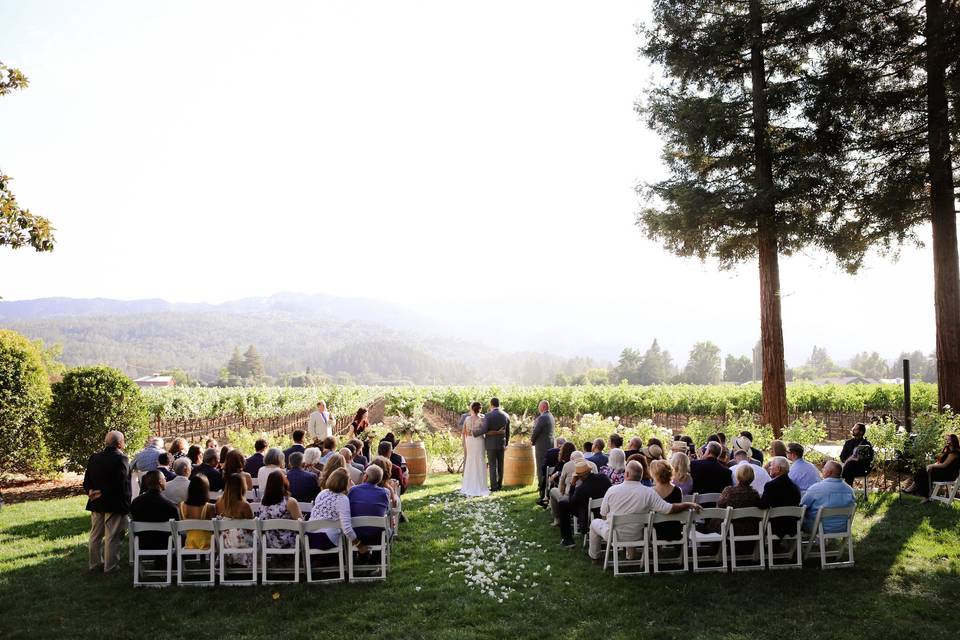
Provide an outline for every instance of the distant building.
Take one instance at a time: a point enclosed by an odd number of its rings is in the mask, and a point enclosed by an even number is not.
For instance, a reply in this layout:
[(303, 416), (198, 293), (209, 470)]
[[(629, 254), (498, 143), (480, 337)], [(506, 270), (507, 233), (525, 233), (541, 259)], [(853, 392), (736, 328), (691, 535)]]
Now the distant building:
[(799, 382), (809, 382), (813, 384), (820, 385), (837, 384), (837, 385), (860, 384), (876, 384), (880, 382), (877, 379), (869, 378), (862, 376), (838, 376), (836, 377), (822, 378), (806, 381), (802, 380)]
[(135, 379), (134, 381), (140, 388), (161, 387), (170, 387), (175, 385), (175, 381), (173, 377), (168, 375), (152, 375)]

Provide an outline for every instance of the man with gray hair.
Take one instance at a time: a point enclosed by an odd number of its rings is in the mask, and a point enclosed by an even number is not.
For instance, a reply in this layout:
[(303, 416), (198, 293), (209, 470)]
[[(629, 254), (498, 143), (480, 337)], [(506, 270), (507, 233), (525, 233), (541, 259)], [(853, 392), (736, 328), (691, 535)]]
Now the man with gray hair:
[(192, 466), (190, 461), (186, 456), (173, 461), (172, 467), (175, 477), (167, 483), (162, 493), (163, 497), (175, 505), (177, 505), (186, 500)]
[(163, 439), (160, 437), (149, 437), (146, 447), (136, 454), (131, 465), (132, 469), (142, 474), (157, 469), (157, 460), (159, 455), (165, 452)]
[(554, 447), (555, 420), (550, 410), (549, 401), (543, 400), (538, 404), (539, 415), (536, 420), (531, 435), (531, 443), (534, 448), (538, 483), (539, 503), (544, 504), (546, 481), (546, 472), (548, 452)]
[[(783, 507), (800, 506), (801, 493), (789, 476), (790, 464), (786, 457), (776, 456), (771, 459), (767, 466), (771, 480), (764, 486), (758, 508), (765, 509)], [(774, 536), (795, 535), (796, 531), (796, 519), (788, 517), (778, 517), (771, 520), (771, 526)]]
[(208, 479), (210, 492), (215, 492), (222, 491), (224, 487), (224, 481), (221, 473), (218, 468), (219, 458), (219, 452), (213, 448), (209, 448), (204, 452), (201, 464), (193, 468), (191, 476), (203, 475)]
[(732, 475), (730, 470), (717, 459), (722, 451), (721, 445), (715, 441), (710, 441), (706, 447), (704, 457), (690, 462), (690, 474), (693, 480), (692, 492), (701, 494), (721, 493), (725, 487), (732, 486)]
[(91, 512), (91, 530), (89, 539), (88, 560), (89, 570), (109, 573), (118, 569), (121, 540), (125, 527), (125, 516), (130, 512), (131, 496), (131, 487), (128, 479), (130, 470), (128, 458), (123, 452), (125, 441), (123, 433), (111, 430), (105, 437), (105, 449), (90, 456), (84, 475), (83, 488), (89, 498), (85, 509)]
[[(806, 506), (807, 510), (804, 517), (803, 530), (808, 532), (812, 530), (818, 511), (823, 508), (847, 507), (855, 504), (855, 496), (852, 488), (841, 479), (842, 469), (841, 464), (831, 460), (824, 464), (822, 480), (810, 486), (801, 497), (800, 504)], [(824, 533), (840, 533), (846, 528), (846, 519), (837, 515), (822, 519)]]

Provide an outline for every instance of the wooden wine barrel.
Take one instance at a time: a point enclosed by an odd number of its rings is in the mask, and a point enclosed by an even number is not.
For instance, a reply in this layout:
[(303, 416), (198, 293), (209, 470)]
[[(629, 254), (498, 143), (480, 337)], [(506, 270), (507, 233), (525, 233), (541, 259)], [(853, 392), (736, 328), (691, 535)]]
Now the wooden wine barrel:
[(535, 469), (535, 463), (533, 447), (527, 443), (510, 443), (505, 453), (504, 470), (504, 486), (528, 485), (534, 482), (536, 478)]
[(396, 452), (400, 455), (404, 457), (408, 468), (409, 476), (409, 485), (422, 485), (426, 479), (427, 473), (427, 461), (425, 448), (423, 443), (419, 441), (413, 442), (405, 441), (399, 443), (396, 447)]

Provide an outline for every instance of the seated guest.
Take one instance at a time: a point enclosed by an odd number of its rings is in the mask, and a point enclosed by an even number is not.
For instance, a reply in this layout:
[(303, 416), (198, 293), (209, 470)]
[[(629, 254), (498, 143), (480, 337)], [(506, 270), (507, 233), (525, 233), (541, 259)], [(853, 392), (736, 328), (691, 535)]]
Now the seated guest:
[(773, 456), (777, 456), (787, 458), (787, 451), (786, 446), (784, 442), (780, 440), (773, 440), (770, 444), (770, 450)]
[(683, 494), (692, 494), (693, 484), (693, 480), (690, 474), (690, 459), (685, 451), (679, 451), (672, 454), (670, 460), (670, 464), (672, 468), (672, 482), (676, 487), (680, 488)]
[[(157, 458), (157, 469), (162, 475), (165, 481), (171, 481), (177, 476), (169, 467), (171, 461), (169, 453), (163, 452)], [(141, 491), (143, 491), (143, 486), (141, 482)]]
[[(753, 446), (753, 434), (748, 431), (741, 431), (738, 437), (741, 438), (745, 438), (749, 441), (751, 458), (757, 461), (761, 466), (763, 463), (764, 457), (761, 451)], [(734, 445), (736, 449), (737, 439), (735, 438)]]
[(322, 441), (322, 452), (320, 462), (325, 465), (328, 458), (335, 453), (336, 447), (336, 439), (331, 436), (327, 436)]
[(554, 518), (554, 526), (559, 525), (559, 504), (561, 501), (568, 500), (571, 488), (571, 481), (575, 473), (576, 463), (581, 460), (585, 460), (590, 467), (592, 473), (598, 473), (596, 465), (591, 461), (587, 460), (582, 452), (576, 451), (571, 453), (570, 460), (565, 464), (561, 470), (557, 488), (551, 489), (550, 496), (550, 502), (551, 508)]
[(631, 456), (639, 454), (643, 448), (642, 440), (638, 437), (632, 437), (629, 442), (627, 450), (625, 452), (625, 456), (628, 461), (631, 457)]
[(243, 470), (253, 478), (258, 477), (259, 471), (264, 464), (264, 454), (268, 446), (267, 440), (263, 438), (258, 438), (254, 443), (255, 453), (246, 460)]
[[(823, 468), (823, 479), (815, 483), (802, 493), (800, 504), (807, 507), (802, 528), (806, 532), (811, 532), (817, 516), (818, 511), (822, 508), (847, 507), (855, 504), (855, 496), (851, 487), (842, 481), (841, 477), (842, 471), (840, 464), (834, 461), (828, 461)], [(846, 521), (843, 517), (831, 516), (822, 520), (823, 529), (825, 533), (836, 533), (844, 531), (846, 527)], [(793, 468), (791, 467), (791, 480)]]
[[(243, 477), (235, 473), (227, 477), (222, 495), (216, 502), (217, 513), (222, 520), (239, 519), (252, 519), (254, 516), (251, 505), (245, 500), (246, 488)], [(239, 567), (250, 567), (253, 560), (252, 555), (228, 553), (229, 549), (244, 549), (252, 546), (254, 532), (250, 530), (230, 528), (223, 531), (220, 535), (220, 543), (225, 551), (225, 558), (228, 565)]]
[(610, 450), (607, 465), (600, 468), (599, 472), (606, 477), (612, 485), (623, 483), (626, 460), (623, 450), (619, 448), (614, 448)]
[(319, 479), (318, 475), (303, 468), (304, 453), (294, 452), (289, 459), (289, 469), (286, 475), (288, 492), (297, 502), (313, 502), (320, 489)]
[[(369, 466), (376, 466), (380, 468), (382, 472), (382, 479), (378, 486), (387, 489), (390, 493), (390, 499), (391, 509), (395, 511), (401, 511), (400, 487), (399, 482), (396, 478), (394, 472), (400, 470), (395, 470), (392, 464), (388, 459), (377, 456), (371, 462)], [(394, 521), (393, 525), (394, 529), (396, 525)]]
[[(600, 512), (601, 518), (593, 519), (590, 528), (589, 554), (595, 563), (601, 562), (602, 546), (600, 541), (609, 539), (610, 531), (610, 523), (606, 518), (613, 515), (639, 514), (654, 511), (660, 513), (675, 513), (687, 510), (701, 511), (701, 507), (694, 503), (683, 503), (671, 504), (662, 499), (654, 490), (641, 484), (643, 469), (638, 461), (629, 461), (626, 467), (626, 477), (623, 483), (612, 487), (605, 494)], [(619, 539), (628, 541), (637, 540), (643, 532), (643, 525), (627, 525), (617, 531)]]
[(150, 437), (147, 441), (146, 447), (136, 454), (131, 462), (131, 471), (137, 471), (144, 473), (157, 469), (157, 460), (160, 454), (165, 453), (163, 439), (159, 437)]
[(186, 501), (192, 468), (190, 461), (185, 455), (173, 462), (172, 469), (175, 474), (175, 478), (167, 482), (163, 491), (163, 497), (174, 505), (179, 505), (181, 502)]
[(369, 446), (369, 442), (366, 443), (357, 438), (353, 438), (349, 442), (354, 448), (354, 455), (353, 459), (354, 463), (359, 465), (364, 468), (370, 463)]
[(409, 476), (404, 463), (402, 457), (397, 454), (393, 451), (393, 443), (389, 440), (385, 439), (378, 444), (378, 456), (386, 458), (390, 460), (395, 469), (399, 470), (400, 476), (400, 490), (401, 494), (405, 493), (408, 483)]
[(345, 469), (338, 469), (328, 477), (327, 486), (317, 496), (314, 502), (309, 519), (314, 521), (321, 520), (339, 520), (340, 528), (323, 529), (317, 532), (310, 532), (308, 535), (311, 547), (315, 549), (330, 549), (336, 547), (340, 540), (341, 532), (349, 539), (350, 544), (356, 546), (361, 555), (369, 552), (366, 546), (357, 536), (352, 527), (351, 518), (350, 502), (347, 494), (349, 482), (348, 474)]
[(960, 473), (960, 442), (957, 435), (952, 433), (945, 436), (945, 445), (937, 457), (936, 462), (918, 470), (914, 475), (913, 482), (905, 491), (924, 497), (925, 501), (929, 500), (932, 489), (931, 483), (936, 481), (943, 482), (954, 481)]
[(221, 468), (222, 468), (226, 461), (227, 455), (235, 448), (229, 445), (224, 445), (220, 448), (219, 457), (219, 464)]
[[(186, 500), (179, 504), (179, 520), (212, 520), (216, 513), (215, 507), (209, 503), (209, 481), (205, 475), (194, 475), (190, 478)], [(203, 531), (187, 531), (183, 547), (189, 549), (210, 549), (212, 532)]]
[(219, 445), (216, 439), (211, 437), (206, 439), (204, 449), (219, 449)]
[(345, 466), (350, 476), (351, 482), (351, 486), (355, 486), (361, 482), (363, 471), (363, 469), (357, 469), (352, 462), (353, 453), (348, 446), (340, 449), (339, 454), (344, 460)]
[(594, 463), (599, 468), (607, 465), (608, 457), (603, 453), (604, 445), (604, 441), (598, 437), (592, 444), (592, 453), (586, 456), (586, 459)]
[[(394, 465), (400, 466), (405, 476), (408, 475), (408, 470), (405, 458), (396, 452), (397, 439), (393, 433), (388, 433), (381, 442), (380, 445), (384, 442), (390, 442), (391, 448), (389, 458)], [(381, 452), (379, 455), (383, 455)]]
[(851, 429), (851, 438), (845, 441), (840, 454), (840, 461), (843, 466), (842, 477), (848, 485), (853, 486), (854, 478), (867, 476), (871, 469), (873, 461), (873, 446), (865, 437), (867, 426), (863, 423), (858, 423)]
[[(801, 495), (799, 490), (789, 477), (790, 463), (784, 456), (774, 456), (768, 464), (769, 472), (771, 479), (765, 486), (757, 507), (764, 509), (783, 507), (799, 506)], [(796, 518), (784, 517), (771, 518), (771, 529), (774, 535), (778, 537), (796, 534)]]
[[(324, 465), (324, 469), (319, 482), (321, 490), (326, 487), (326, 482), (337, 469), (344, 469), (346, 472), (346, 466), (344, 458), (338, 453), (334, 453), (329, 457)], [(353, 485), (349, 484), (348, 489)], [(349, 471), (348, 473), (348, 481), (349, 479)]]
[(303, 453), (305, 450), (304, 442), (305, 431), (297, 429), (292, 434), (293, 444), (285, 450), (283, 451), (285, 459), (288, 463), (291, 454), (296, 452)]
[(646, 447), (649, 449), (650, 447), (655, 446), (660, 447), (661, 451), (663, 450), (663, 444), (660, 438), (652, 437), (648, 439)]
[(558, 506), (559, 522), (561, 533), (561, 545), (568, 547), (575, 547), (571, 522), (571, 516), (578, 518), (580, 532), (587, 532), (592, 515), (588, 513), (590, 499), (602, 498), (611, 486), (610, 480), (605, 475), (593, 472), (588, 461), (584, 459), (578, 459), (575, 464), (574, 473), (570, 481), (571, 486), (569, 498), (560, 502)]
[(322, 473), (323, 465), (320, 461), (322, 454), (321, 449), (317, 447), (311, 446), (306, 449), (303, 454), (302, 467), (305, 471), (309, 471), (318, 475)]
[[(141, 494), (132, 501), (130, 509), (131, 520), (138, 522), (147, 522), (160, 523), (178, 519), (178, 509), (161, 495), (165, 488), (165, 479), (158, 469), (146, 473), (141, 480)], [(142, 532), (137, 535), (140, 548), (149, 550), (166, 549), (170, 534), (162, 532)], [(158, 558), (157, 568), (162, 568), (166, 566), (164, 558)]]
[(204, 452), (202, 464), (193, 467), (192, 472), (192, 476), (201, 475), (206, 477), (208, 481), (210, 490), (215, 492), (223, 490), (224, 486), (223, 478), (220, 471), (217, 467), (219, 460), (219, 454), (217, 450), (213, 448), (209, 448)]
[[(757, 507), (760, 501), (760, 495), (752, 485), (755, 475), (755, 466), (747, 462), (737, 466), (734, 474), (738, 484), (724, 488), (716, 504), (718, 508), (734, 507), (734, 509), (741, 508)], [(748, 535), (757, 531), (757, 524), (755, 519), (741, 519), (733, 522), (734, 532), (738, 535)]]
[(593, 441), (588, 441), (583, 443), (582, 448), (582, 452), (586, 458), (593, 454)]
[(690, 465), (690, 473), (693, 480), (693, 492), (700, 494), (715, 493), (720, 493), (726, 488), (732, 485), (732, 478), (730, 470), (718, 460), (723, 448), (718, 441), (710, 441), (707, 445), (702, 458), (692, 461)]
[(246, 492), (252, 490), (253, 486), (253, 480), (250, 474), (244, 471), (245, 465), (245, 460), (243, 455), (238, 449), (232, 449), (227, 452), (225, 461), (222, 467), (222, 474), (225, 480), (232, 475), (240, 475), (243, 480)]
[(557, 459), (553, 465), (554, 472), (547, 478), (545, 496), (549, 504), (549, 497), (552, 489), (558, 487), (559, 479), (563, 466), (569, 461), (572, 454), (575, 450), (575, 445), (571, 442), (564, 441), (559, 447)]
[(615, 432), (610, 435), (608, 439), (609, 445), (609, 449), (611, 450), (615, 448), (623, 449), (623, 437), (618, 433)]
[(189, 447), (185, 438), (177, 437), (172, 442), (169, 451), (171, 458), (171, 462), (175, 462), (178, 458), (186, 457)]
[[(348, 491), (348, 496), (352, 517), (361, 517), (365, 516), (382, 517), (390, 512), (390, 491), (380, 486), (383, 479), (383, 469), (376, 465), (371, 465), (363, 472), (361, 481)], [(358, 527), (355, 531), (360, 540), (367, 544), (380, 544), (380, 529), (365, 527)]]
[(696, 457), (696, 447), (691, 437), (687, 435), (680, 435), (680, 441), (684, 442), (687, 446), (687, 453), (688, 457), (692, 460)]
[(716, 433), (708, 435), (706, 443), (700, 448), (698, 458), (701, 458), (705, 456), (707, 448), (711, 442), (715, 442), (720, 444), (719, 436)]
[(736, 476), (736, 470), (743, 465), (749, 465), (753, 467), (754, 478), (751, 485), (758, 494), (762, 494), (765, 486), (772, 478), (763, 467), (758, 465), (751, 457), (751, 453), (749, 448), (736, 448), (734, 455), (734, 464), (730, 469), (735, 478)]
[[(670, 464), (663, 460), (653, 460), (649, 466), (649, 471), (654, 483), (654, 491), (665, 501), (672, 504), (681, 503), (683, 499), (683, 491), (672, 483), (673, 475), (673, 470)], [(662, 540), (678, 540), (682, 537), (683, 527), (682, 523), (676, 522), (654, 524), (658, 538)]]
[(797, 443), (789, 443), (787, 446), (787, 457), (791, 462), (790, 478), (797, 485), (798, 489), (802, 492), (806, 491), (812, 485), (820, 481), (820, 473), (814, 465), (803, 458), (805, 452), (803, 446)]
[(259, 470), (257, 484), (261, 489), (266, 486), (267, 478), (274, 472), (279, 472), (285, 475), (285, 458), (283, 452), (277, 448), (269, 448), (264, 457), (264, 466)]
[(203, 450), (197, 445), (191, 445), (188, 450), (187, 457), (190, 461), (192, 466), (197, 466), (201, 464)]
[(627, 463), (633, 461), (639, 463), (642, 469), (641, 484), (648, 487), (653, 487), (653, 481), (649, 474), (649, 468), (648, 470), (649, 461), (644, 454), (640, 453), (641, 454), (634, 454), (627, 459)]
[[(302, 463), (302, 453), (295, 452), (290, 456), (291, 468), (286, 476), (280, 473), (272, 474), (268, 477), (266, 486), (263, 490), (259, 515), (260, 520), (280, 519), (300, 520), (302, 515), (296, 495), (291, 495), (291, 488), (295, 471), (299, 469), (293, 463)], [(290, 530), (271, 530), (266, 533), (267, 544), (269, 548), (295, 548), (298, 533)], [(316, 486), (316, 481), (314, 476), (314, 486)]]
[[(557, 469), (560, 465), (559, 460), (561, 447), (567, 442), (563, 437), (555, 439), (555, 446), (548, 450), (545, 457), (544, 472), (549, 468)], [(540, 494), (537, 504), (545, 509), (548, 504), (548, 497), (549, 491), (552, 486), (552, 477), (546, 477), (543, 490)]]
[(650, 461), (661, 460), (663, 459), (663, 451), (662, 447), (656, 444), (652, 444), (647, 447), (647, 456)]

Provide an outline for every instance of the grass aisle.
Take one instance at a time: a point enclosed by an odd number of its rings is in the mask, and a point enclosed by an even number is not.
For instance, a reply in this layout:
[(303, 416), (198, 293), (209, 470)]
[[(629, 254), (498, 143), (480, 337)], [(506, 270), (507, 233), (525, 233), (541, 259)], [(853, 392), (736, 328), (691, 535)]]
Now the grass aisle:
[(102, 637), (357, 638), (543, 638), (674, 638), (827, 637), (831, 638), (954, 637), (951, 612), (960, 598), (960, 509), (877, 496), (857, 514), (856, 569), (823, 572), (818, 569), (726, 575), (651, 576), (615, 579), (589, 564), (583, 551), (560, 548), (558, 530), (549, 526), (549, 514), (535, 506), (533, 488), (504, 491), (485, 501), (454, 498), (460, 477), (439, 475), (404, 497), (410, 519), (394, 549), (391, 576), (386, 584), (291, 586), (247, 588), (133, 590), (127, 564), (118, 576), (87, 575), (85, 541), (89, 523), (82, 497), (9, 505), (0, 512), (0, 639)]

